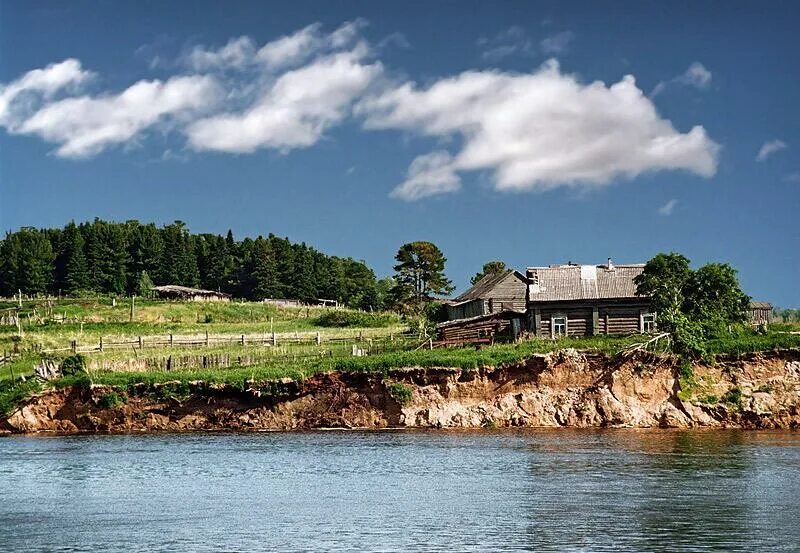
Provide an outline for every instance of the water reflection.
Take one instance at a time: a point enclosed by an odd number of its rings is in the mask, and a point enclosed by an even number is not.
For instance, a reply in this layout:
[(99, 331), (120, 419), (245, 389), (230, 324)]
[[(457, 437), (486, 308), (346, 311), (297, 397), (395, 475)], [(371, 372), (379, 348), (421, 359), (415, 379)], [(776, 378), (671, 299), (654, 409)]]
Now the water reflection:
[(135, 551), (309, 551), (381, 551), (420, 550), (486, 551), (794, 551), (800, 540), (797, 524), (800, 463), (800, 434), (786, 432), (693, 431), (561, 430), (505, 432), (315, 432), (292, 434), (117, 436), (0, 439), (0, 527), (14, 530), (0, 532), (0, 551), (116, 550)]

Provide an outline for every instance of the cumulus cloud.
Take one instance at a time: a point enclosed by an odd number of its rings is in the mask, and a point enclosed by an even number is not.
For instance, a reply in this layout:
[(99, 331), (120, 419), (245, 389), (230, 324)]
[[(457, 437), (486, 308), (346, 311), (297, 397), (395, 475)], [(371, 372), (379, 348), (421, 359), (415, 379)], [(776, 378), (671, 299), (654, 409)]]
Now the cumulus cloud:
[(185, 76), (172, 78), (166, 81), (139, 81), (124, 91), (116, 95), (72, 97), (48, 104), (22, 123), (15, 131), (22, 134), (34, 134), (49, 142), (60, 144), (55, 154), (63, 157), (78, 158), (93, 156), (112, 145), (128, 142), (145, 129), (167, 118), (179, 118), (208, 109), (216, 103), (220, 96), (219, 86), (211, 76)]
[(232, 39), (224, 46), (216, 50), (209, 50), (197, 45), (187, 56), (187, 61), (191, 67), (198, 71), (204, 71), (217, 68), (227, 68), (240, 69), (251, 63), (256, 54), (256, 47), (254, 41), (249, 37), (244, 36)]
[(272, 148), (287, 151), (294, 148), (307, 147), (318, 141), (327, 128), (341, 121), (349, 112), (350, 106), (382, 71), (380, 63), (365, 63), (358, 51), (351, 51), (324, 57), (306, 66), (284, 73), (267, 89), (253, 106), (241, 113), (226, 113), (199, 120), (191, 124), (186, 130), (190, 146), (196, 150), (212, 150), (235, 153), (249, 153), (261, 148)]
[(768, 158), (773, 154), (778, 152), (788, 147), (786, 143), (778, 139), (765, 142), (760, 149), (755, 159), (760, 162), (764, 161)]
[(670, 216), (673, 212), (678, 202), (676, 199), (671, 199), (658, 209), (659, 215), (664, 216)]
[[(450, 173), (483, 170), (492, 170), (496, 189), (505, 191), (520, 190), (544, 190), (562, 186), (602, 186), (617, 178), (632, 178), (642, 173), (663, 170), (684, 170), (709, 178), (716, 173), (718, 145), (707, 136), (702, 126), (696, 126), (686, 133), (678, 132), (669, 121), (661, 118), (652, 103), (637, 87), (633, 76), (626, 76), (619, 82), (608, 86), (601, 82), (582, 84), (575, 76), (562, 73), (557, 62), (551, 60), (531, 74), (518, 74), (495, 71), (469, 71), (451, 78), (441, 79), (424, 90), (409, 82), (362, 101), (357, 108), (369, 129), (398, 129), (441, 138), (457, 135), (463, 139), (463, 148), (447, 163), (434, 165), (437, 170), (447, 167)], [(446, 186), (441, 185), (442, 179), (414, 178), (427, 173), (418, 168), (394, 193), (398, 196), (412, 199), (456, 190), (452, 179), (445, 179)]]
[(452, 156), (447, 151), (437, 151), (417, 157), (408, 168), (407, 179), (392, 191), (391, 197), (410, 201), (420, 199), (425, 197), (457, 191), (461, 186), (461, 180), (455, 172)]
[(12, 130), (31, 113), (32, 109), (43, 100), (47, 100), (62, 91), (71, 89), (75, 90), (94, 76), (91, 72), (83, 69), (80, 62), (75, 59), (68, 59), (58, 63), (51, 64), (43, 68), (29, 71), (19, 78), (5, 85), (0, 85), (0, 125)]

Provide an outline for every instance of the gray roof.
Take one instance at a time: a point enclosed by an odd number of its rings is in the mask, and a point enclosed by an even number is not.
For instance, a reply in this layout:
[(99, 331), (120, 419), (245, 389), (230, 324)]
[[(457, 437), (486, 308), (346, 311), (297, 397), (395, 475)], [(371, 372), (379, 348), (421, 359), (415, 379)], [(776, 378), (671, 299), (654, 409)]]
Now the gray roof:
[(485, 298), (490, 294), (494, 287), (503, 281), (509, 275), (513, 274), (525, 284), (527, 281), (526, 277), (517, 271), (513, 270), (507, 270), (500, 273), (486, 275), (465, 292), (452, 300), (453, 303), (461, 303), (478, 299)]
[(611, 269), (604, 265), (560, 265), (545, 267), (530, 267), (527, 272), (531, 278), (529, 286), (529, 301), (557, 301), (636, 298), (636, 286), (632, 280), (643, 271), (644, 264), (614, 265)]
[(768, 302), (756, 301), (751, 301), (750, 304), (750, 308), (753, 309), (765, 309), (770, 310), (772, 309), (772, 305)]

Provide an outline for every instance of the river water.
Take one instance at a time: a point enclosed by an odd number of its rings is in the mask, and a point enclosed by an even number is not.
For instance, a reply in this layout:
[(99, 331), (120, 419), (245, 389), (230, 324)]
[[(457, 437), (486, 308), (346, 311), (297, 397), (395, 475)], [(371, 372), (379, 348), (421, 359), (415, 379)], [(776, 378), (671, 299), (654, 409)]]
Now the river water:
[(240, 434), (193, 434), (61, 437), (13, 437), (0, 439), (0, 551), (188, 551), (683, 551), (800, 551), (800, 432), (620, 430), (541, 431), (415, 432), (409, 431)]

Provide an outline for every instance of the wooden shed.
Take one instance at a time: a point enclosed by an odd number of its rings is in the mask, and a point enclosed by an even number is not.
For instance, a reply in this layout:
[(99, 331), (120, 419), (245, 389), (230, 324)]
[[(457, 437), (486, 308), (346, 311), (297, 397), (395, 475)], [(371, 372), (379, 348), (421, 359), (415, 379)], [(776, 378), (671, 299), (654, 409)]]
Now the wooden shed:
[(495, 312), (441, 323), (437, 325), (437, 340), (440, 345), (456, 345), (468, 343), (482, 343), (509, 342), (516, 341), (524, 330), (525, 320), (525, 312), (511, 310)]
[(527, 299), (528, 324), (533, 334), (543, 337), (568, 336), (586, 336), (602, 334), (628, 334), (653, 332), (656, 328), (656, 315), (651, 311), (649, 298), (637, 295), (634, 278), (642, 273), (645, 264), (614, 265), (609, 258), (607, 264), (599, 265), (552, 265), (545, 267), (531, 267), (527, 269), (528, 286)]
[(206, 302), (215, 301), (230, 301), (232, 296), (230, 294), (214, 291), (194, 288), (176, 285), (164, 285), (162, 286), (155, 286), (151, 289), (154, 296), (162, 299), (186, 301), (202, 301)]
[(468, 318), (491, 313), (497, 313), (507, 310), (524, 311), (526, 303), (526, 287), (527, 281), (524, 275), (517, 271), (509, 270), (501, 273), (486, 275), (468, 290), (446, 304), (447, 318), (453, 320)]
[(751, 301), (749, 308), (750, 323), (754, 325), (764, 325), (772, 322), (773, 307), (769, 302)]

